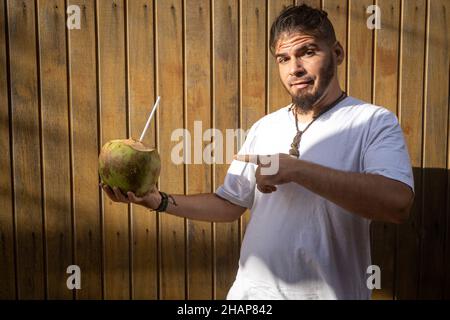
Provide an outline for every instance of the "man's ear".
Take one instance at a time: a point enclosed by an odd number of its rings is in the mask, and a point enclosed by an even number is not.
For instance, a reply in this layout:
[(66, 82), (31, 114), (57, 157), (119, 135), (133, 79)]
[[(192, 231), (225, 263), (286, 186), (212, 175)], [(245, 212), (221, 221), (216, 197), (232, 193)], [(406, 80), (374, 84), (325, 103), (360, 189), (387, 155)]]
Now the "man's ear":
[(336, 57), (336, 58), (337, 65), (341, 65), (345, 58), (345, 52), (342, 46), (339, 41), (337, 41), (334, 46), (333, 51)]

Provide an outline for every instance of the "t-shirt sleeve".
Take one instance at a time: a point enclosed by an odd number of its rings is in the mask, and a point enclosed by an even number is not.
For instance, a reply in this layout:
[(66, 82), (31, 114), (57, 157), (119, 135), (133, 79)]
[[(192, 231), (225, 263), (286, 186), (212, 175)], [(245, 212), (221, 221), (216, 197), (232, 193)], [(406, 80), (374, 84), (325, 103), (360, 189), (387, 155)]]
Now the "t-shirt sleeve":
[(404, 183), (411, 187), (414, 193), (414, 181), (410, 159), (402, 130), (395, 114), (385, 109), (376, 115), (370, 126), (367, 142), (363, 153), (362, 162), (363, 172), (366, 173), (378, 174)]
[[(255, 177), (256, 165), (252, 163), (248, 163), (240, 161), (233, 160), (230, 165), (222, 185), (218, 187), (215, 193), (220, 197), (225, 199), (235, 204), (243, 207), (250, 208), (253, 206), (254, 197), (255, 193), (256, 181)], [(256, 139), (256, 132), (259, 125), (259, 121), (252, 126), (247, 135), (245, 141), (237, 154), (254, 154), (254, 146)]]

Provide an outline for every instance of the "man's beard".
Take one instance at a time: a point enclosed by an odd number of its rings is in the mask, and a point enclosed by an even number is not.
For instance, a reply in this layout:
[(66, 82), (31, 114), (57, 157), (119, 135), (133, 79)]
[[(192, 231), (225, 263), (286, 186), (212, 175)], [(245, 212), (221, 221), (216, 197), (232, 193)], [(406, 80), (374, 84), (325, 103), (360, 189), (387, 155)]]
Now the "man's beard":
[(320, 99), (331, 82), (334, 76), (335, 70), (335, 66), (334, 59), (331, 58), (328, 63), (320, 72), (320, 78), (317, 90), (311, 93), (307, 92), (302, 94), (302, 92), (295, 96), (292, 96), (292, 102), (294, 106), (298, 113), (306, 113), (313, 109), (315, 103)]

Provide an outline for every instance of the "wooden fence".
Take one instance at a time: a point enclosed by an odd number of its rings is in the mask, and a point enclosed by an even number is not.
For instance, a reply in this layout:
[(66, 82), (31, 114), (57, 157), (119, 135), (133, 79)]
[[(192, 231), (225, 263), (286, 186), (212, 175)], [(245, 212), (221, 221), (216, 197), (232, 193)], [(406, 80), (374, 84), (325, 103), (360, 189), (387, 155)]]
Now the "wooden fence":
[[(146, 144), (159, 148), (163, 165), (159, 187), (173, 194), (213, 192), (223, 181), (228, 164), (175, 165), (170, 160), (170, 151), (177, 141), (171, 141), (171, 132), (180, 127), (194, 132), (194, 120), (202, 121), (203, 129), (249, 128), (256, 120), (290, 102), (278, 79), (277, 67), (268, 49), (268, 29), (279, 11), (294, 0), (23, 0), (0, 0), (0, 299), (223, 299), (235, 276), (241, 240), (248, 220), (248, 211), (239, 222), (214, 224), (187, 220), (164, 214), (156, 215), (141, 207), (111, 203), (98, 188), (97, 156), (102, 143), (115, 138), (138, 137), (156, 96), (162, 96), (160, 109), (145, 140)], [(342, 87), (351, 95), (383, 106), (397, 113), (406, 137), (415, 175), (416, 199), (411, 219), (403, 225), (375, 223), (372, 232), (373, 261), (382, 270), (382, 289), (374, 291), (374, 299), (450, 298), (450, 263), (449, 124), (449, 65), (450, 3), (445, 0), (315, 0), (307, 2), (328, 11), (347, 56), (339, 70)], [(66, 268), (73, 263), (81, 267), (81, 290), (68, 290)], [(374, 3), (381, 8), (381, 29), (370, 30), (365, 24), (369, 16), (365, 9)], [(68, 30), (66, 7), (78, 4), (81, 14), (80, 29)]]

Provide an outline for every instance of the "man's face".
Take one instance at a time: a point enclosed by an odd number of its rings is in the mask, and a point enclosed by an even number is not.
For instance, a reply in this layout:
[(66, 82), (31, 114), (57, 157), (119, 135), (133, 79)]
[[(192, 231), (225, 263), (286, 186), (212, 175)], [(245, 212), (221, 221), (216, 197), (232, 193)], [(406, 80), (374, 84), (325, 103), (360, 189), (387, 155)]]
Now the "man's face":
[(326, 92), (336, 72), (336, 60), (332, 53), (331, 49), (324, 41), (319, 41), (312, 36), (303, 34), (299, 33), (286, 34), (280, 38), (275, 49), (276, 60), (279, 67), (279, 71), (282, 82), (292, 98), (292, 102), (298, 107), (300, 112), (306, 112), (312, 109), (315, 102), (319, 100)]

